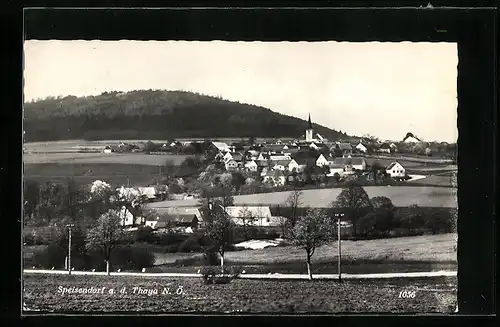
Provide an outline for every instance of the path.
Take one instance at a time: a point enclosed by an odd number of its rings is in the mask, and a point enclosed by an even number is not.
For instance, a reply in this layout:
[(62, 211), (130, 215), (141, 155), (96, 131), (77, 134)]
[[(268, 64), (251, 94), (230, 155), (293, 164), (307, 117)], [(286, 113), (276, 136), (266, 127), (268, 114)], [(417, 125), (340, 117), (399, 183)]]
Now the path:
[[(421, 278), (444, 277), (457, 277), (457, 271), (435, 271), (433, 272), (392, 273), (368, 274), (342, 274), (342, 279), (381, 279), (404, 278)], [(132, 276), (155, 277), (184, 277), (197, 278), (201, 277), (201, 274), (189, 273), (157, 273), (111, 272), (110, 276)], [(239, 278), (246, 279), (308, 279), (308, 275), (304, 274), (241, 274)], [(66, 275), (69, 273), (64, 270), (38, 270), (26, 269), (23, 274), (47, 274)], [(313, 279), (338, 279), (338, 274), (314, 274)], [(106, 272), (72, 271), (71, 275), (106, 275)]]

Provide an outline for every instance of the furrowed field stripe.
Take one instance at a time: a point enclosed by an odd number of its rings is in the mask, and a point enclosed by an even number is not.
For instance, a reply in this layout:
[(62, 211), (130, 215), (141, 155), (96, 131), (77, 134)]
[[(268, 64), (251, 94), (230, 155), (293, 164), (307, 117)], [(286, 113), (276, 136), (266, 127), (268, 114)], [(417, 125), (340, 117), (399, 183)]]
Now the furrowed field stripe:
[[(402, 278), (421, 278), (444, 277), (457, 277), (457, 271), (435, 271), (433, 272), (422, 272), (400, 273), (368, 274), (342, 274), (342, 279), (379, 279)], [(177, 277), (198, 278), (203, 276), (201, 274), (189, 273), (149, 273), (117, 272), (112, 272), (109, 276), (122, 276), (157, 277)], [(308, 275), (304, 274), (279, 274), (242, 274), (237, 278), (248, 279), (308, 279)], [(24, 270), (24, 274), (45, 274), (68, 275), (68, 271), (58, 270)], [(71, 275), (84, 275), (105, 276), (107, 272), (105, 272), (72, 271)], [(338, 274), (316, 274), (312, 276), (315, 279), (338, 279)]]

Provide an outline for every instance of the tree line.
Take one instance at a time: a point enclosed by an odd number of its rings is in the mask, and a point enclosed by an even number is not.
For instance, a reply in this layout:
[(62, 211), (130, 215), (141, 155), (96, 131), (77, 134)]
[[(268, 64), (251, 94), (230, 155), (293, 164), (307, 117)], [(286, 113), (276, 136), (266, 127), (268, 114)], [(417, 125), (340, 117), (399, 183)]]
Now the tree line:
[[(216, 137), (248, 137), (257, 135), (261, 137), (301, 137), (308, 123), (300, 119), (276, 113), (266, 108), (226, 100), (190, 92), (155, 90), (141, 90), (124, 93), (106, 92), (98, 96), (80, 97), (71, 96), (61, 97), (50, 97), (30, 102), (24, 104), (25, 125), (25, 141), (42, 141), (81, 138), (91, 140), (120, 139), (164, 139), (184, 137), (209, 138)], [(331, 139), (336, 139), (344, 134), (315, 124), (316, 131)]]

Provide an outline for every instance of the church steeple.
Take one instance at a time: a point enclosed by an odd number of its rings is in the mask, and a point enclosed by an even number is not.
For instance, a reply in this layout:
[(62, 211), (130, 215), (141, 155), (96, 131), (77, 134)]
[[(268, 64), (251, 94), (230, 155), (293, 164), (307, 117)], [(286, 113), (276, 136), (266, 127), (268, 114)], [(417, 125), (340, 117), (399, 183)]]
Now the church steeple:
[(311, 120), (310, 113), (309, 114), (308, 122), (309, 124), (309, 129), (313, 129)]

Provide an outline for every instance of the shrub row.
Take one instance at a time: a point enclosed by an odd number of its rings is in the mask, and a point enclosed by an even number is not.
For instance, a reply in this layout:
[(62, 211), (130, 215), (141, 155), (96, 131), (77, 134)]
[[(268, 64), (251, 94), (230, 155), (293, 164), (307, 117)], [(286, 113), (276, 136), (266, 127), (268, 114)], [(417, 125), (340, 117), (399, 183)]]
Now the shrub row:
[[(140, 270), (154, 265), (155, 256), (147, 248), (131, 246), (120, 246), (113, 250), (110, 262), (112, 269), (133, 270)], [(56, 269), (64, 269), (67, 254), (66, 249), (56, 244), (50, 244), (44, 250), (34, 254), (32, 258), (25, 258), (24, 263), (25, 267), (32, 267), (50, 269), (53, 267)], [(101, 252), (95, 251), (80, 253), (72, 253), (71, 262), (72, 267), (76, 270), (88, 270), (95, 269), (98, 271), (105, 271), (106, 266), (104, 258)]]

